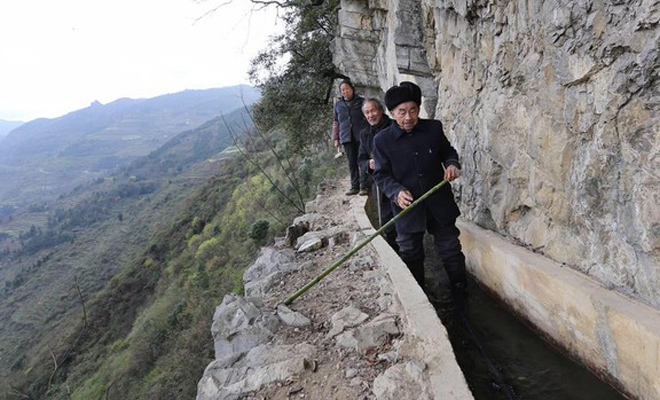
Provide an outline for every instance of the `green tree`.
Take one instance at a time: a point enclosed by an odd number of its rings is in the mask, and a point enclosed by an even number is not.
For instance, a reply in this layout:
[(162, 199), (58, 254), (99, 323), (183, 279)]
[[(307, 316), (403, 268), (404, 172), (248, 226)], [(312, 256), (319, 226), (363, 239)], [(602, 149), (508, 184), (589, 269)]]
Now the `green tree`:
[[(278, 127), (286, 132), (288, 144), (293, 151), (299, 152), (311, 145), (317, 145), (329, 129), (328, 123), (332, 110), (330, 98), (334, 80), (342, 76), (334, 68), (330, 46), (337, 21), (336, 11), (339, 1), (333, 0), (324, 1), (317, 5), (304, 1), (292, 1), (285, 2), (268, 2), (268, 4), (278, 4), (284, 11), (285, 33), (273, 39), (271, 45), (253, 60), (250, 75), (251, 82), (262, 89), (262, 100), (253, 107), (255, 121), (261, 130), (268, 131)], [(277, 67), (286, 60), (282, 68)], [(254, 3), (267, 3), (253, 0)]]
[(258, 220), (253, 223), (250, 227), (248, 231), (248, 236), (249, 238), (258, 242), (262, 241), (267, 237), (269, 228), (269, 222), (266, 220)]

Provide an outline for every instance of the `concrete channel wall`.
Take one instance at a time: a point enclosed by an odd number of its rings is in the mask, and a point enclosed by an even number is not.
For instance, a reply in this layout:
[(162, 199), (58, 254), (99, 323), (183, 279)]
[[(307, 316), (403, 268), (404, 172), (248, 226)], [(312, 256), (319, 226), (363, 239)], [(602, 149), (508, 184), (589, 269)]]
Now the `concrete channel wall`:
[[(428, 384), (433, 400), (472, 400), (473, 398), (461, 369), (458, 365), (446, 330), (426, 296), (413, 277), (404, 263), (382, 237), (376, 237), (370, 244), (379, 259), (379, 263), (385, 268), (390, 279), (395, 293), (401, 306), (401, 320), (405, 326), (401, 329), (405, 334), (406, 345), (401, 349), (415, 359), (423, 360), (426, 365), (425, 373), (428, 378)], [(375, 232), (365, 212), (365, 201), (352, 201), (352, 210), (361, 232), (368, 237)]]
[[(508, 241), (497, 234), (460, 219), (458, 225), (469, 272), (489, 291), (495, 295), (548, 340), (565, 351), (632, 398), (647, 400), (660, 400), (660, 311), (608, 289), (589, 277)], [(410, 351), (424, 356), (434, 380), (438, 399), (472, 399), (471, 395), (456, 361), (445, 329), (425, 295), (404, 264), (383, 238), (377, 237), (370, 243), (386, 269), (402, 306), (403, 317), (408, 329), (417, 339)], [(363, 202), (353, 202), (353, 212), (362, 232), (367, 236), (375, 232), (366, 215)]]
[(632, 397), (645, 400), (660, 400), (660, 311), (630, 299), (612, 290), (608, 290), (597, 282), (578, 272), (505, 240), (500, 235), (460, 220), (461, 240), (468, 263), (468, 270), (474, 277), (550, 340)]

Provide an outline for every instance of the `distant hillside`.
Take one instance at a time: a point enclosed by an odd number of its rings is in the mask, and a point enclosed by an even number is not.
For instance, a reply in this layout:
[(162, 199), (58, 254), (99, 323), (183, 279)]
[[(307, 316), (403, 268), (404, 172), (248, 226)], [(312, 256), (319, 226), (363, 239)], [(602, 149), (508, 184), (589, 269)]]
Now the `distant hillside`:
[(197, 166), (215, 161), (221, 155), (223, 150), (233, 145), (232, 135), (236, 137), (242, 137), (245, 131), (252, 129), (252, 123), (249, 113), (249, 109), (241, 108), (223, 116), (215, 118), (194, 129), (186, 131), (174, 137), (145, 157), (141, 157), (123, 169), (124, 173), (136, 176), (163, 177), (175, 175), (192, 166)]
[[(12, 252), (0, 251), (0, 329), (0, 377), (30, 361), (32, 352), (45, 349), (54, 329), (62, 336), (68, 327), (66, 321), (71, 310), (79, 310), (79, 298), (71, 295), (71, 285), (78, 280), (82, 294), (87, 299), (93, 298), (119, 270), (139, 258), (157, 231), (169, 228), (178, 213), (190, 213), (188, 199), (224, 165), (223, 152), (232, 142), (229, 129), (240, 135), (251, 126), (247, 109), (241, 109), (178, 135), (147, 156), (143, 156), (110, 176), (84, 185), (41, 208), (16, 214), (10, 221), (0, 221), (0, 232), (10, 233), (12, 238), (3, 240), (12, 247)], [(140, 304), (151, 291), (141, 288), (130, 294), (131, 304)], [(232, 163), (237, 171), (243, 170), (242, 163)], [(239, 173), (230, 173), (230, 179), (238, 178)], [(42, 225), (29, 227), (40, 220)]]
[(15, 129), (0, 142), (0, 203), (22, 204), (46, 197), (51, 198), (127, 164), (138, 157), (148, 154), (180, 132), (194, 128), (214, 118), (250, 104), (259, 99), (259, 90), (248, 86), (242, 85), (226, 88), (202, 90), (192, 90), (146, 99), (120, 99), (105, 105), (95, 102), (88, 107), (55, 119), (37, 119)]
[[(252, 128), (248, 109), (240, 109), (176, 136), (155, 150), (106, 177), (93, 180), (50, 202), (19, 212), (0, 222), (0, 233), (6, 233), (0, 255), (0, 384), (7, 400), (32, 399), (70, 400), (105, 399), (165, 399), (180, 400), (194, 398), (200, 376), (213, 356), (209, 316), (227, 293), (242, 291), (242, 270), (254, 260), (260, 245), (284, 229), (298, 211), (281, 197), (300, 195), (301, 205), (313, 196), (315, 188), (327, 177), (346, 172), (321, 145), (304, 156), (289, 153), (282, 132), (267, 135)], [(238, 136), (240, 152), (249, 154), (249, 161), (239, 153), (232, 137)], [(268, 179), (258, 171), (268, 171)]]
[(24, 124), (24, 122), (20, 121), (9, 121), (0, 119), (0, 140), (13, 130)]

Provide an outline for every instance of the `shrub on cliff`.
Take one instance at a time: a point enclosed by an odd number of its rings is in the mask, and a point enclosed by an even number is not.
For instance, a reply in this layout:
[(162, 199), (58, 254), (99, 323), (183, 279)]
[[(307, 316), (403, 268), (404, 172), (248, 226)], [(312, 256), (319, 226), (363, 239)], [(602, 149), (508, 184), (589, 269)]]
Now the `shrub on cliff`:
[(260, 242), (264, 240), (268, 235), (269, 223), (267, 220), (258, 220), (251, 225), (248, 231), (248, 237), (256, 242)]

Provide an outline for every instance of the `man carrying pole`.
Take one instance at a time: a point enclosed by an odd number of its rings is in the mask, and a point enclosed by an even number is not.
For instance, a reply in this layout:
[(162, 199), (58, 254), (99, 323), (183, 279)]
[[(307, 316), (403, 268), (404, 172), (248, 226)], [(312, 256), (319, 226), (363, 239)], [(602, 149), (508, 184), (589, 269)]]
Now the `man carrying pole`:
[(423, 239), (426, 229), (434, 236), (434, 242), (449, 278), (453, 298), (459, 312), (464, 306), (466, 283), (465, 260), (459, 239), (459, 231), (454, 222), (460, 213), (448, 183), (460, 177), (460, 166), (457, 153), (445, 136), (440, 121), (420, 119), (421, 89), (411, 82), (403, 82), (398, 86), (391, 87), (386, 93), (385, 102), (396, 121), (378, 133), (374, 141), (374, 178), (384, 195), (388, 197), (396, 216), (325, 270), (318, 276), (287, 298), (282, 304), (289, 305), (346, 261), (375, 238), (395, 224), (400, 256), (422, 288), (424, 287), (424, 256)]
[[(373, 158), (374, 144), (374, 137), (382, 130), (390, 126), (392, 121), (388, 116), (384, 114), (384, 108), (382, 104), (378, 99), (372, 98), (368, 98), (363, 102), (362, 111), (369, 126), (362, 129), (360, 136), (360, 144), (358, 158), (361, 167), (365, 173), (372, 174), (375, 169), (375, 162)], [(377, 185), (373, 182), (371, 194), (375, 204), (377, 205), (379, 222), (379, 228), (392, 219), (393, 214), (389, 199), (382, 195)], [(385, 238), (388, 243), (394, 250), (398, 252), (398, 246), (396, 242), (396, 232), (395, 228), (392, 224), (385, 232)]]
[[(417, 199), (444, 180), (452, 181), (460, 177), (460, 165), (457, 152), (451, 145), (445, 135), (440, 121), (419, 118), (421, 102), (421, 89), (413, 82), (402, 82), (385, 93), (385, 103), (396, 122), (383, 130), (375, 137), (374, 146), (375, 170), (373, 176), (384, 195), (390, 199), (394, 213), (398, 214), (407, 208)], [(465, 259), (459, 239), (459, 231), (454, 222), (460, 213), (449, 184), (445, 185), (395, 223), (400, 255), (421, 287), (424, 288), (424, 254), (423, 239), (426, 230), (433, 235), (435, 246), (450, 281), (452, 298), (459, 309), (463, 307), (466, 285)]]

